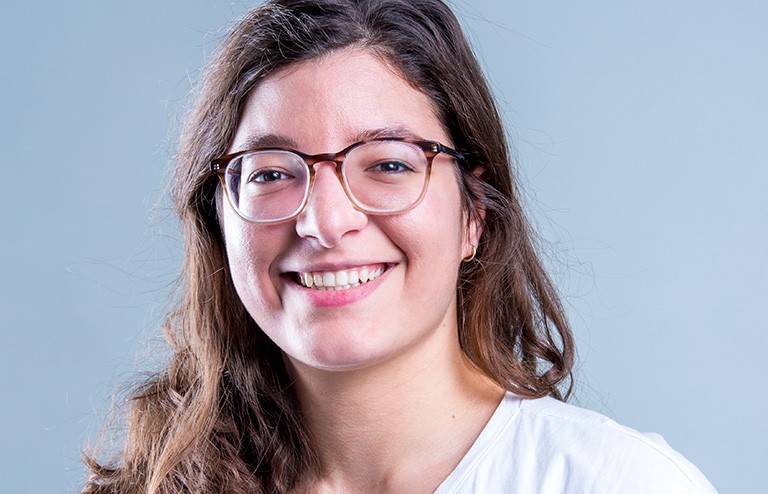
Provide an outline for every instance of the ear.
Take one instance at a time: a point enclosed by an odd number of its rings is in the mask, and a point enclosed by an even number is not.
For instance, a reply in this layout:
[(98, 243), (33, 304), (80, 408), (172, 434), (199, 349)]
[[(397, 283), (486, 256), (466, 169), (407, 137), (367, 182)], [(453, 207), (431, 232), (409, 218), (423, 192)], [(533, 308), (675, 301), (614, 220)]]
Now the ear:
[(477, 184), (486, 170), (485, 166), (479, 165), (472, 169), (471, 173), (473, 177), (467, 180), (467, 185), (471, 188), (474, 198), (467, 213), (465, 233), (462, 249), (462, 259), (470, 258), (479, 246), (480, 239), (482, 235), (486, 211), (481, 199), (483, 195), (482, 190)]

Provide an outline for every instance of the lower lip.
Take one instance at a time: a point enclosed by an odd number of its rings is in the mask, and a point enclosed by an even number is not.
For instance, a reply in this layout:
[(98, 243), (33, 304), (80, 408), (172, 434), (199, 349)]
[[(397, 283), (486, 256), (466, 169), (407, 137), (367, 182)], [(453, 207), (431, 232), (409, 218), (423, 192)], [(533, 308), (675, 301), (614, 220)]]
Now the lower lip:
[(392, 267), (388, 267), (383, 273), (373, 280), (363, 283), (358, 286), (343, 290), (320, 290), (305, 287), (293, 281), (289, 282), (288, 286), (292, 288), (309, 300), (311, 304), (317, 307), (337, 307), (352, 304), (366, 297), (377, 288), (383, 279), (387, 277)]

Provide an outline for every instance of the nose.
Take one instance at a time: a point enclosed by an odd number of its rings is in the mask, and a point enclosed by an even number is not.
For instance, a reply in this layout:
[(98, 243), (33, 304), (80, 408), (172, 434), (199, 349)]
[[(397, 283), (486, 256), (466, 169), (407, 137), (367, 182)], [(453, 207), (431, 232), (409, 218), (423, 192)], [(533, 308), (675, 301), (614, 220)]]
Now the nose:
[(314, 238), (323, 248), (332, 248), (339, 245), (344, 235), (348, 233), (361, 230), (367, 223), (367, 215), (354, 207), (347, 196), (335, 172), (335, 163), (331, 162), (315, 163), (315, 174), (313, 187), (304, 210), (299, 215), (296, 220), (296, 231), (302, 238)]

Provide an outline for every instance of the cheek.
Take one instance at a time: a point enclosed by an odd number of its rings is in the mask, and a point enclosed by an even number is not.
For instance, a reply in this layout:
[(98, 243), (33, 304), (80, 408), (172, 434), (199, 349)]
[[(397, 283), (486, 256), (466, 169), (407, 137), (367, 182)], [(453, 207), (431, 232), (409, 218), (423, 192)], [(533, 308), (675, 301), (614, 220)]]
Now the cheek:
[(397, 229), (395, 241), (405, 253), (411, 268), (416, 269), (419, 276), (424, 276), (424, 271), (429, 271), (430, 279), (450, 277), (451, 273), (457, 272), (461, 256), (464, 235), (463, 215), (459, 193), (455, 183), (443, 181), (430, 184), (435, 186), (418, 207), (402, 216)]
[(460, 250), (464, 233), (463, 220), (464, 216), (458, 186), (453, 175), (446, 169), (440, 180), (436, 180), (429, 185), (434, 194), (426, 196), (420, 212), (420, 221), (425, 238), (435, 246), (439, 248), (439, 253), (450, 258)]
[(277, 255), (282, 251), (284, 233), (274, 226), (261, 226), (246, 222), (240, 218), (231, 210), (224, 214), (224, 234), (228, 260), (234, 285), (242, 301), (252, 314), (254, 309), (265, 304), (275, 303), (277, 296), (272, 279), (271, 268)]

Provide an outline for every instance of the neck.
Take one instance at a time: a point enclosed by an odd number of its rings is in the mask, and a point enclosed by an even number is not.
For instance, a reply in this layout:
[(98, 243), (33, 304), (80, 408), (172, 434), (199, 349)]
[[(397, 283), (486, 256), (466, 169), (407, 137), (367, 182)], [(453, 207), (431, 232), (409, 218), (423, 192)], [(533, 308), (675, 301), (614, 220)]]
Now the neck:
[(322, 371), (291, 360), (291, 367), (296, 378), (296, 388), (306, 422), (321, 462), (322, 479), (312, 490), (330, 489), (336, 492), (432, 492), (450, 473), (469, 449), (489, 419), (503, 395), (503, 391), (465, 360), (456, 341), (447, 346), (429, 345), (444, 351), (428, 353), (415, 349), (390, 361), (354, 371)]

